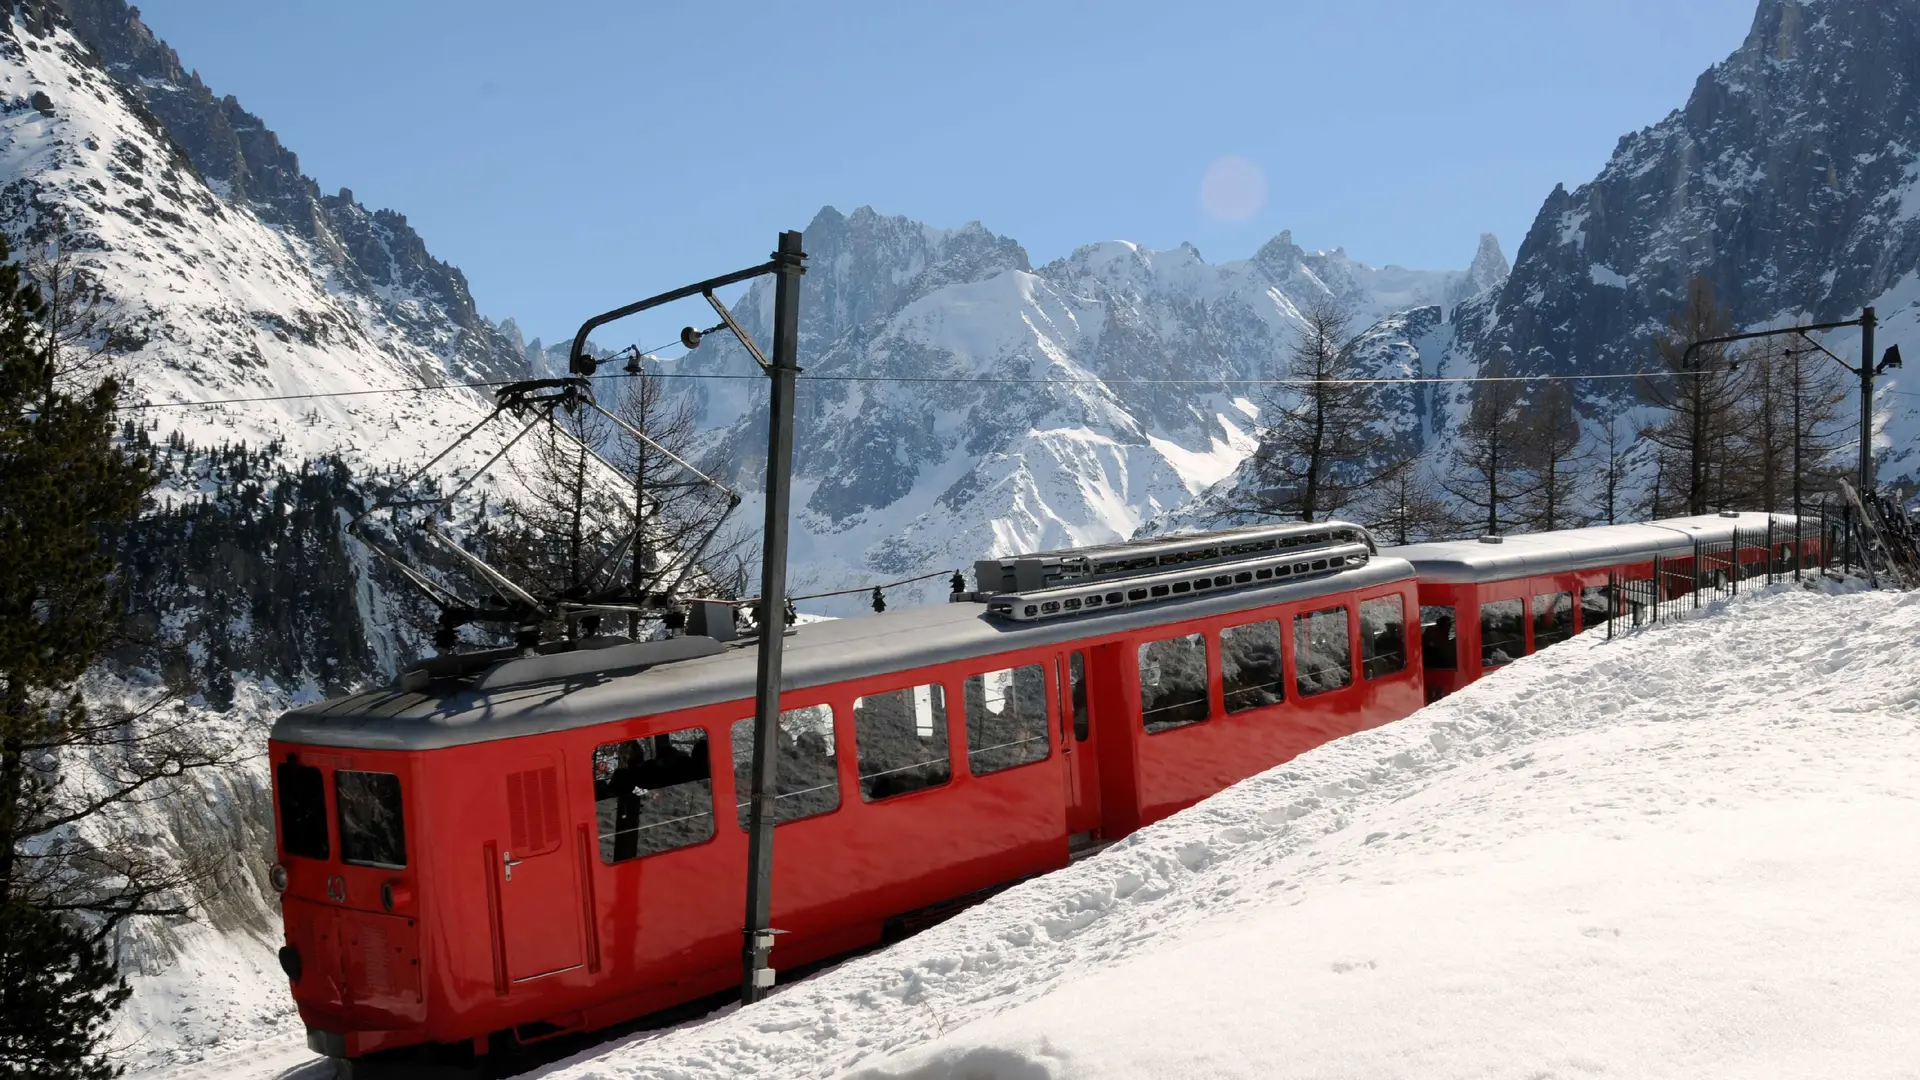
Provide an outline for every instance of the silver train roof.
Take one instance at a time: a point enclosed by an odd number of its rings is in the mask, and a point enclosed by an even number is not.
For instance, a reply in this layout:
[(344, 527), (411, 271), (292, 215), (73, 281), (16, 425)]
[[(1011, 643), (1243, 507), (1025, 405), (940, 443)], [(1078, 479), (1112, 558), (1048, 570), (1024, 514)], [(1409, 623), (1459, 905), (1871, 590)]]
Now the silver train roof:
[(1620, 563), (1691, 554), (1694, 542), (1729, 542), (1737, 529), (1744, 536), (1764, 536), (1771, 519), (1778, 537), (1791, 536), (1796, 520), (1794, 515), (1751, 513), (1732, 515), (1704, 515), (1664, 519), (1646, 523), (1588, 527), (1545, 534), (1505, 536), (1498, 543), (1476, 540), (1428, 543), (1381, 548), (1380, 554), (1412, 562), (1423, 581), (1445, 584), (1470, 584), (1543, 574), (1598, 568)]
[[(642, 668), (589, 668), (513, 685), (491, 674), (477, 682), (417, 693), (388, 688), (310, 705), (284, 713), (273, 726), (272, 739), (293, 743), (367, 749), (423, 750), (524, 736), (749, 699), (753, 694), (758, 648), (750, 641), (707, 655), (667, 661)], [(1277, 585), (1227, 591), (1037, 623), (988, 619), (982, 603), (935, 604), (798, 626), (785, 638), (782, 689), (788, 692), (858, 678), (1115, 633), (1177, 620), (1223, 614), (1410, 578), (1414, 568), (1400, 558), (1375, 557), (1365, 565), (1322, 577)], [(569, 665), (581, 669), (592, 652), (557, 654), (582, 661)], [(547, 657), (525, 662), (552, 673)]]

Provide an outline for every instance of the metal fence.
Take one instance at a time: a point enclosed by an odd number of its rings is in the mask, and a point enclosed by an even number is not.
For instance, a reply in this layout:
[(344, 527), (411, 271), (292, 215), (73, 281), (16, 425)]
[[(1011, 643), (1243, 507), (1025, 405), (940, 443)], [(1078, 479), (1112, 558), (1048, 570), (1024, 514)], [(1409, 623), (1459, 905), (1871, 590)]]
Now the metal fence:
[(1610, 571), (1606, 617), (1608, 638), (1623, 630), (1683, 618), (1709, 604), (1762, 586), (1812, 575), (1844, 576), (1860, 565), (1864, 550), (1863, 531), (1848, 506), (1833, 514), (1826, 506), (1789, 521), (1770, 521), (1765, 529), (1736, 531), (1729, 540), (1709, 542), (1695, 541), (1688, 555), (1655, 556), (1649, 568)]

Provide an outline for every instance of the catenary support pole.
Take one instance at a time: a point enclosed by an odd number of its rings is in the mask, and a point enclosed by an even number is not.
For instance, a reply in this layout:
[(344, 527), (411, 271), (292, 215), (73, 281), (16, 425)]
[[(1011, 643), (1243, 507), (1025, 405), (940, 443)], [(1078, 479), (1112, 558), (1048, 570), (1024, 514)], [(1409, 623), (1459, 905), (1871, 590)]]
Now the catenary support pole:
[(769, 369), (770, 397), (761, 591), (758, 614), (759, 638), (748, 829), (749, 847), (743, 953), (742, 1003), (753, 1004), (772, 986), (774, 973), (767, 963), (775, 932), (770, 925), (773, 860), (776, 745), (783, 649), (794, 404), (801, 277), (805, 271), (801, 232), (781, 232), (774, 257), (775, 293), (772, 359)]
[(1863, 309), (1861, 320), (1861, 359), (1858, 371), (1860, 379), (1860, 438), (1857, 482), (1860, 495), (1864, 501), (1875, 489), (1871, 445), (1873, 401), (1876, 357), (1874, 351), (1877, 320), (1875, 309), (1869, 306)]

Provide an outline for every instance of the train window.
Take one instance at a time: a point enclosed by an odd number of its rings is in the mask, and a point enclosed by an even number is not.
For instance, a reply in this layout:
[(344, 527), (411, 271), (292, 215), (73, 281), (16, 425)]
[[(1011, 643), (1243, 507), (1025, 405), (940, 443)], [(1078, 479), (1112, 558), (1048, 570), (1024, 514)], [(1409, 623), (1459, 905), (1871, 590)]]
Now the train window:
[(1581, 615), (1583, 627), (1589, 629), (1602, 624), (1610, 618), (1612, 605), (1609, 586), (1588, 586), (1581, 591)]
[(611, 864), (702, 843), (715, 835), (709, 738), (704, 728), (690, 728), (663, 734), (597, 746), (592, 755), (595, 807), (600, 856), (604, 863)]
[(324, 800), (324, 781), (319, 767), (301, 764), (290, 756), (277, 770), (282, 848), (290, 855), (319, 860), (331, 858)]
[(1352, 680), (1352, 656), (1348, 633), (1348, 611), (1343, 606), (1297, 615), (1294, 619), (1294, 652), (1297, 690), (1303, 697), (1349, 686)]
[(1524, 616), (1522, 600), (1517, 599), (1482, 602), (1480, 615), (1482, 666), (1489, 667), (1504, 665), (1524, 655)]
[(400, 777), (389, 773), (346, 771), (335, 772), (335, 788), (342, 861), (348, 864), (394, 869), (404, 868), (407, 862)]
[(1197, 634), (1141, 644), (1138, 654), (1143, 726), (1148, 733), (1155, 733), (1206, 720), (1210, 713), (1205, 636)]
[(1230, 714), (1281, 703), (1284, 699), (1284, 677), (1279, 623), (1271, 620), (1227, 628), (1221, 630), (1222, 678), (1225, 711)]
[(1405, 670), (1406, 656), (1403, 599), (1395, 594), (1364, 601), (1358, 606), (1361, 625), (1362, 669), (1365, 678), (1372, 679)]
[(985, 775), (1047, 758), (1049, 752), (1047, 696), (1043, 666), (1035, 664), (968, 676), (963, 684), (969, 767), (973, 776)]
[(1550, 645), (1571, 638), (1573, 634), (1573, 600), (1571, 592), (1535, 595), (1533, 603), (1534, 650), (1537, 651)]
[[(777, 755), (773, 821), (779, 824), (833, 811), (839, 807), (839, 795), (832, 708), (823, 704), (782, 711), (778, 720), (775, 751)], [(742, 828), (748, 827), (750, 810), (751, 768), (754, 743), (754, 718), (748, 717), (734, 723), (730, 733), (734, 768), (738, 819)]]
[(1455, 623), (1455, 609), (1450, 605), (1422, 605), (1420, 609), (1423, 665), (1428, 670), (1457, 670), (1457, 631)]
[(1084, 651), (1075, 651), (1069, 655), (1069, 685), (1074, 737), (1076, 742), (1083, 742), (1090, 736), (1089, 721), (1088, 690), (1086, 681)]
[(947, 783), (951, 776), (948, 746), (948, 728), (943, 687), (932, 683), (859, 698), (854, 703), (854, 722), (862, 798), (872, 801)]

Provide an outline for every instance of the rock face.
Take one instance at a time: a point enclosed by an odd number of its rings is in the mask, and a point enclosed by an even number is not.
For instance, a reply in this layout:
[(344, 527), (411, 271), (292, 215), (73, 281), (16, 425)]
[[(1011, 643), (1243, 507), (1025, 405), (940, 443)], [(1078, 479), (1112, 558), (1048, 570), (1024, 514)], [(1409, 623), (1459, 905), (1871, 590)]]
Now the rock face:
[[(1747, 38), (1734, 54), (1702, 75), (1685, 105), (1657, 124), (1623, 138), (1600, 176), (1570, 192), (1558, 187), (1550, 194), (1520, 248), (1512, 273), (1483, 317), (1461, 323), (1462, 360), (1471, 365), (1505, 352), (1519, 372), (1590, 374), (1639, 370), (1645, 365), (1647, 341), (1678, 305), (1693, 274), (1706, 275), (1740, 327), (1853, 318), (1865, 304), (1879, 304), (1883, 344), (1919, 339), (1911, 308), (1920, 261), (1920, 0), (1762, 0)], [(1883, 480), (1912, 479), (1920, 469), (1913, 447), (1915, 398), (1896, 392), (1879, 400)], [(1836, 352), (1855, 360), (1854, 337), (1835, 335)], [(1583, 397), (1596, 400), (1603, 384), (1587, 384)]]
[[(1250, 449), (1254, 416), (1278, 388), (1259, 384), (1277, 375), (1302, 304), (1332, 296), (1355, 313), (1385, 369), (1412, 376), (1428, 369), (1446, 344), (1444, 306), (1499, 279), (1506, 263), (1489, 237), (1469, 272), (1366, 267), (1340, 252), (1304, 252), (1283, 232), (1247, 260), (1211, 265), (1191, 245), (1155, 252), (1124, 242), (1095, 243), (1035, 269), (1019, 245), (976, 224), (942, 231), (863, 207), (849, 214), (826, 208), (804, 230), (810, 270), (803, 280), (793, 559), (797, 594), (934, 572), (941, 580), (904, 589), (895, 599), (938, 599), (947, 573), (987, 554), (1121, 539), (1228, 475)], [(712, 454), (748, 489), (757, 489), (764, 450), (764, 390), (753, 380), (695, 382)], [(741, 374), (754, 368), (732, 340), (717, 337), (671, 366), (689, 374)], [(1406, 408), (1382, 425), (1382, 439), (1418, 443), (1426, 430), (1427, 396), (1411, 387), (1392, 396)], [(771, 290), (761, 284), (736, 306), (741, 322), (759, 335), (770, 332)], [(864, 595), (838, 604), (850, 612), (865, 603)]]
[(388, 209), (369, 211), (345, 188), (332, 195), (322, 195), (315, 182), (301, 173), (297, 156), (281, 144), (274, 132), (230, 95), (219, 97), (140, 21), (137, 10), (121, 0), (59, 0), (77, 36), (96, 50), (114, 81), (152, 116), (210, 189), (232, 205), (248, 209), (264, 224), (305, 240), (342, 286), (378, 303), (383, 315), (414, 343), (441, 353), (452, 373), (471, 379), (512, 378), (524, 373), (524, 357), (509, 338), (477, 313), (462, 272), (433, 257), (402, 214)]

